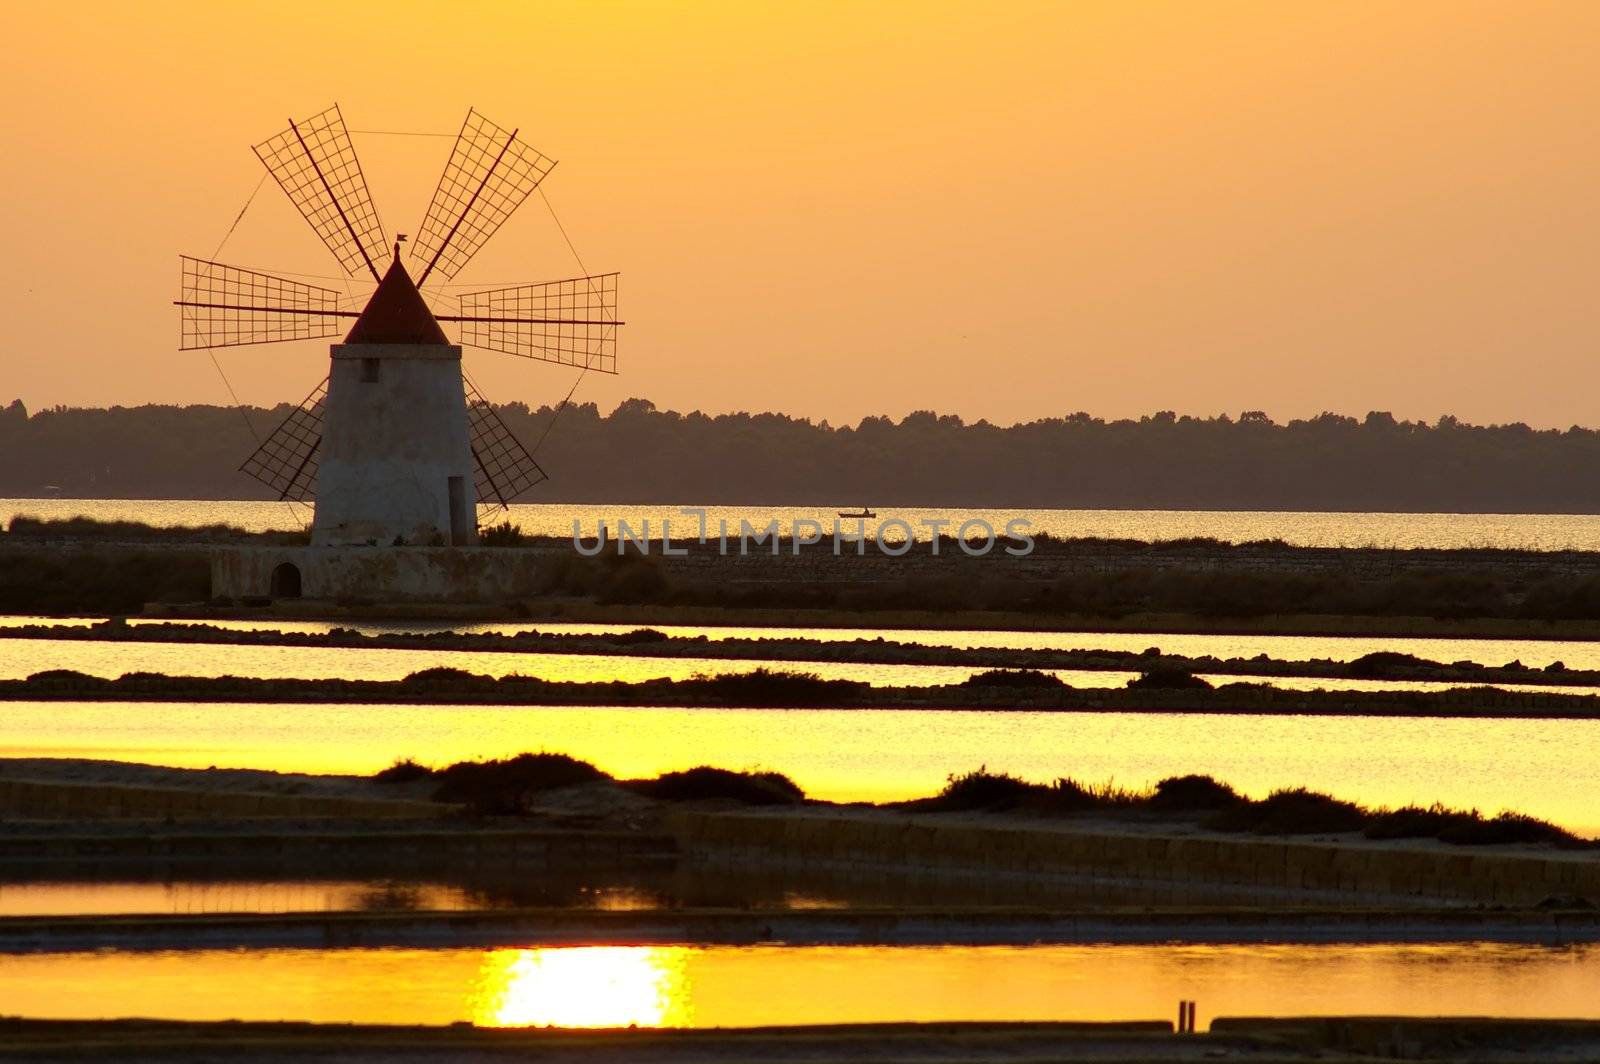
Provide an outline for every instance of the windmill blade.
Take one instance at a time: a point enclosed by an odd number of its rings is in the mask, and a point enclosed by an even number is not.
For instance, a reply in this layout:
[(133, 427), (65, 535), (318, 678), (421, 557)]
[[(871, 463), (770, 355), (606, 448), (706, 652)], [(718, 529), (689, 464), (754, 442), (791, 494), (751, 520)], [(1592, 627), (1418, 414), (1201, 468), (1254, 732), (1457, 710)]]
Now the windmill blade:
[(358, 316), (357, 312), (339, 309), (340, 292), (256, 271), (181, 255), (181, 298), (173, 302), (181, 309), (180, 350), (188, 350), (330, 337), (344, 331), (343, 319)]
[(625, 324), (617, 320), (618, 273), (598, 275), (460, 294), (460, 314), (436, 316), (441, 320), (460, 324), (460, 343), (522, 357), (616, 374), (617, 327)]
[(385, 260), (388, 244), (338, 105), (301, 122), (290, 121), (289, 129), (253, 147), (255, 152), (293, 203), (348, 274), (355, 275), (366, 269), (376, 279), (381, 279), (377, 264)]
[(280, 424), (242, 465), (241, 470), (270, 487), (280, 499), (309, 503), (314, 496), (324, 411), (328, 382), (326, 377), (299, 406)]
[(475, 463), (475, 492), (479, 503), (504, 507), (539, 482), (549, 478), (524, 446), (512, 433), (485, 398), (464, 378), (468, 409), (470, 444)]
[(532, 192), (556, 163), (516, 138), (518, 130), (505, 131), (473, 110), (469, 110), (413, 244), (412, 256), (428, 261), (417, 281), (419, 287), (436, 271), (447, 280), (452, 279)]

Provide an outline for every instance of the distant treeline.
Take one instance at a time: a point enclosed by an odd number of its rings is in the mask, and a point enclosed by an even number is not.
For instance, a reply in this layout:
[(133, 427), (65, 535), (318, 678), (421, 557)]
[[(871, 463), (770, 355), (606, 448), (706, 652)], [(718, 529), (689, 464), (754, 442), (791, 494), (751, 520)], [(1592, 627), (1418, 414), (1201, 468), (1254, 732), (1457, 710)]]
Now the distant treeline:
[[(603, 416), (594, 404), (531, 408), (516, 402), (498, 408), (509, 427), (530, 446), (543, 439), (536, 457), (552, 476), (522, 501), (575, 502), (918, 506), (1600, 513), (1600, 432), (1583, 428), (1538, 431), (1522, 424), (1472, 427), (1446, 415), (1433, 424), (1399, 421), (1380, 411), (1359, 419), (1331, 414), (1277, 425), (1260, 412), (1197, 419), (1161, 412), (1136, 420), (1107, 421), (1079, 413), (1004, 427), (921, 411), (896, 422), (881, 416), (838, 427), (777, 414), (679, 414), (634, 398)], [(16, 402), (0, 410), (0, 497), (267, 498), (265, 490), (236, 470), (239, 464), (291, 410), (208, 406), (27, 410)]]

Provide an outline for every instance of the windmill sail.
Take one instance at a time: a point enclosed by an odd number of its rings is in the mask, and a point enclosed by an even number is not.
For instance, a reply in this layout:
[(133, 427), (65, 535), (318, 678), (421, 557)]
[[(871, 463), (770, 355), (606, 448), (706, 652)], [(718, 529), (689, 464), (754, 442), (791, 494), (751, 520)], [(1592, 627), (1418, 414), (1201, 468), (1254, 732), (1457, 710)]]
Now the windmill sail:
[(487, 401), (470, 382), (464, 380), (468, 407), (470, 445), (475, 463), (475, 494), (480, 504), (503, 507), (548, 476)]
[(452, 279), (533, 191), (556, 163), (516, 138), (518, 130), (505, 131), (473, 110), (469, 110), (413, 244), (412, 255), (427, 264), (418, 278), (419, 287), (436, 271), (447, 280)]
[(338, 308), (340, 292), (251, 270), (181, 255), (181, 298), (175, 302), (180, 308), (180, 350), (186, 350), (320, 338), (338, 335), (345, 327), (342, 319), (356, 315)]
[(290, 121), (289, 129), (257, 145), (253, 149), (299, 211), (349, 275), (356, 275), (364, 270), (379, 278), (378, 263), (383, 261), (389, 246), (342, 116), (336, 104), (325, 111), (301, 122)]
[(440, 320), (459, 324), (460, 343), (522, 357), (616, 374), (617, 314), (618, 273), (606, 274), (460, 294), (460, 314), (438, 316)]
[(240, 468), (244, 472), (271, 488), (279, 499), (309, 503), (314, 497), (328, 380), (326, 379), (277, 427)]

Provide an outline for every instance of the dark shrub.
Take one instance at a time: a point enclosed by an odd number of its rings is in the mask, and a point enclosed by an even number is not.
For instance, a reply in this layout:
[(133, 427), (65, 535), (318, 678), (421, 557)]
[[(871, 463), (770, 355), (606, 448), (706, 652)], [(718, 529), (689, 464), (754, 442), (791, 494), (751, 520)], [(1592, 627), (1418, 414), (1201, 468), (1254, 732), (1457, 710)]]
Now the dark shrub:
[(613, 634), (606, 637), (609, 642), (620, 645), (631, 645), (654, 644), (668, 641), (672, 638), (664, 633), (647, 627), (626, 632)]
[(1158, 782), (1147, 803), (1151, 809), (1164, 812), (1212, 811), (1230, 809), (1246, 801), (1232, 787), (1206, 775), (1191, 774), (1179, 777), (1169, 777)]
[(962, 682), (959, 686), (1019, 689), (1054, 689), (1063, 688), (1067, 686), (1062, 680), (1051, 674), (1034, 670), (1023, 669), (1019, 670), (995, 669), (974, 674)]
[(396, 784), (406, 783), (432, 778), (435, 774), (433, 769), (421, 764), (410, 758), (404, 758), (396, 761), (391, 765), (374, 774), (373, 778), (376, 782)]
[(1247, 802), (1222, 812), (1210, 820), (1207, 826), (1224, 831), (1246, 831), (1258, 834), (1287, 834), (1336, 833), (1359, 831), (1364, 825), (1367, 813), (1357, 805), (1302, 788), (1276, 791), (1260, 801)]
[(792, 805), (804, 802), (804, 792), (787, 777), (777, 772), (740, 772), (706, 766), (699, 766), (688, 770), (666, 773), (654, 779), (624, 781), (622, 786), (651, 798), (666, 801), (695, 801), (724, 799), (757, 806)]
[(1180, 669), (1158, 669), (1142, 673), (1139, 677), (1128, 681), (1127, 689), (1174, 690), (1210, 690), (1214, 687), (1210, 682)]
[(1570, 833), (1545, 821), (1521, 814), (1502, 813), (1493, 818), (1485, 818), (1475, 810), (1469, 811), (1451, 810), (1437, 803), (1427, 809), (1414, 806), (1374, 814), (1364, 832), (1367, 837), (1375, 839), (1432, 838), (1456, 845), (1547, 844), (1566, 847), (1582, 845), (1582, 841)]
[(1502, 813), (1490, 819), (1482, 819), (1475, 814), (1446, 825), (1437, 835), (1440, 840), (1455, 845), (1549, 844), (1562, 847), (1577, 847), (1585, 844), (1575, 836), (1548, 822), (1526, 815), (1511, 813)]
[(1383, 651), (1379, 651), (1363, 655), (1351, 661), (1349, 667), (1352, 676), (1364, 678), (1378, 678), (1398, 670), (1432, 667), (1438, 667), (1438, 663), (1404, 653)]
[(1031, 783), (1009, 774), (991, 773), (984, 766), (975, 771), (960, 775), (949, 775), (945, 788), (929, 802), (929, 808), (952, 810), (972, 810), (999, 811), (1016, 808), (1031, 799), (1037, 799), (1050, 790), (1039, 784)]
[(703, 691), (717, 699), (731, 704), (750, 706), (791, 706), (834, 705), (844, 703), (866, 691), (868, 686), (861, 682), (841, 680), (825, 680), (811, 673), (781, 671), (758, 668), (747, 673), (697, 676), (690, 680)]
[(520, 526), (507, 519), (498, 524), (481, 529), (479, 533), (479, 545), (490, 547), (513, 547), (523, 545), (529, 538)]
[(591, 764), (560, 753), (524, 753), (502, 760), (459, 762), (434, 772), (441, 784), (433, 795), (436, 801), (462, 803), (476, 812), (488, 815), (508, 815), (522, 812), (529, 797), (535, 793), (610, 778)]
[(1390, 811), (1386, 810), (1373, 814), (1363, 833), (1367, 838), (1378, 839), (1434, 838), (1448, 826), (1477, 818), (1477, 814), (1448, 809), (1436, 802), (1432, 807), (1409, 806)]
[(1127, 804), (1129, 796), (1126, 792), (1120, 791), (1111, 783), (1096, 787), (1084, 785), (1071, 778), (1059, 778), (1053, 782), (1044, 794), (1030, 794), (1024, 804), (1055, 812), (1077, 812), (1090, 810), (1108, 805)]

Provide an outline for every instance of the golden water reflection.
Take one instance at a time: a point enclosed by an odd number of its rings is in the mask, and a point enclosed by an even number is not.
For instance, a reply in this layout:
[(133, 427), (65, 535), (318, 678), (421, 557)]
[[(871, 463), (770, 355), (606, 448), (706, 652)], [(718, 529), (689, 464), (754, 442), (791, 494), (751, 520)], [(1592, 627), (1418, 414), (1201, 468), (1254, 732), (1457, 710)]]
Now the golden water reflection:
[(64, 1019), (139, 1017), (166, 1019), (431, 1024), (681, 1027), (742, 1027), (796, 1024), (906, 1022), (1102, 1021), (1169, 1017), (1179, 999), (1198, 1000), (1202, 1028), (1218, 1015), (1378, 1015), (1596, 1018), (1600, 992), (1600, 948), (1462, 943), (1430, 945), (1348, 945), (732, 946), (388, 949), (263, 949), (10, 955), (0, 966), (0, 1001), (10, 1015)]
[(1187, 772), (1209, 773), (1258, 798), (1275, 788), (1306, 786), (1372, 805), (1445, 804), (1494, 812), (1508, 808), (1553, 821), (1579, 833), (1600, 835), (1600, 815), (1592, 782), (1600, 748), (1600, 720), (1475, 719), (988, 711), (716, 709), (387, 705), (14, 702), (0, 716), (0, 757), (83, 757), (190, 767), (245, 767), (295, 772), (370, 773), (408, 755), (437, 763), (544, 749), (583, 758), (620, 777), (649, 776), (702, 764), (784, 771), (813, 797), (841, 801), (890, 801), (935, 794), (951, 774), (980, 766), (1043, 781), (1065, 775), (1138, 787)]
[(485, 956), (470, 998), (471, 1022), (480, 1026), (638, 1027), (688, 1026), (693, 1024), (692, 990), (686, 969), (689, 950), (682, 947), (630, 946), (493, 950)]

